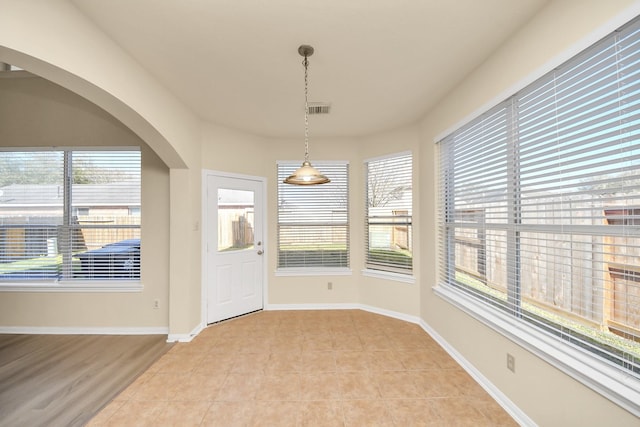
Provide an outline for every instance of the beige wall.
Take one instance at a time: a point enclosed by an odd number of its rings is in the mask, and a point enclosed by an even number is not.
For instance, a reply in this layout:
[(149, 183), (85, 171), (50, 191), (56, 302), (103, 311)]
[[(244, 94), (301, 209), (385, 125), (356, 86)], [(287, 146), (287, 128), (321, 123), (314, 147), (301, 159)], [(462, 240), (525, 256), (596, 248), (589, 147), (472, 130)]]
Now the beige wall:
[[(268, 168), (266, 175), (268, 179), (267, 197), (268, 201), (268, 262), (269, 304), (355, 304), (358, 300), (358, 261), (359, 257), (357, 241), (354, 237), (361, 231), (355, 226), (350, 227), (351, 259), (352, 275), (282, 277), (275, 275), (277, 260), (277, 162), (297, 160), (301, 163), (304, 156), (304, 139), (302, 134), (299, 138), (286, 140), (274, 139), (268, 141), (269, 148), (264, 160)], [(359, 224), (358, 213), (360, 203), (356, 189), (361, 175), (355, 140), (351, 138), (317, 138), (311, 137), (309, 142), (311, 164), (315, 161), (349, 161), (350, 186), (349, 203), (350, 215), (349, 219), (352, 224)], [(327, 282), (332, 282), (334, 288), (328, 291)]]
[(206, 122), (203, 126), (202, 134), (201, 157), (202, 169), (246, 175), (266, 177), (270, 171), (272, 166), (264, 156), (270, 151), (270, 146), (265, 138), (244, 133)]
[[(121, 293), (0, 292), (0, 326), (20, 327), (124, 328), (168, 328), (168, 263), (169, 259), (168, 244), (169, 204), (168, 194), (169, 182), (169, 170), (155, 153), (125, 126), (98, 107), (57, 85), (37, 77), (20, 78), (0, 78), (0, 146), (14, 147), (89, 146), (140, 146), (142, 155), (142, 218), (141, 237), (145, 242), (141, 255), (141, 281), (144, 287), (143, 292)], [(152, 305), (157, 298), (161, 307), (155, 310)]]
[[(327, 138), (311, 137), (310, 142), (310, 161), (326, 160), (348, 161), (350, 165), (350, 211), (351, 275), (305, 276), (280, 276), (276, 274), (277, 230), (277, 188), (276, 165), (278, 161), (295, 160), (302, 161), (304, 154), (303, 135), (294, 139), (271, 139), (247, 134), (211, 124), (204, 124), (201, 150), (203, 169), (265, 177), (267, 182), (267, 246), (265, 254), (267, 259), (268, 305), (301, 305), (362, 304), (411, 316), (419, 316), (419, 282), (412, 284), (362, 276), (361, 271), (364, 265), (364, 228), (363, 224), (364, 208), (364, 159), (406, 151), (413, 151), (417, 169), (420, 134), (418, 126), (411, 127), (360, 138)], [(420, 243), (415, 241), (415, 252), (419, 253)], [(415, 227), (414, 235), (418, 236), (419, 226)], [(332, 290), (328, 290), (327, 282), (332, 282)], [(417, 170), (414, 182), (417, 191)], [(415, 200), (415, 215), (419, 214)]]
[[(638, 3), (627, 0), (576, 0), (554, 1), (432, 110), (418, 128), (411, 127), (359, 138), (311, 138), (311, 159), (351, 161), (351, 276), (283, 277), (275, 276), (276, 161), (302, 158), (303, 139), (281, 140), (258, 137), (201, 122), (152, 77), (66, 2), (53, 0), (44, 2), (11, 2), (0, 15), (0, 60), (22, 66), (68, 88), (109, 112), (117, 121), (99, 109), (60, 94), (36, 102), (25, 87), (20, 95), (29, 106), (26, 115), (18, 115), (12, 106), (0, 107), (0, 119), (22, 126), (9, 131), (0, 125), (0, 145), (51, 143), (51, 126), (61, 134), (98, 144), (117, 140), (138, 141), (129, 128), (144, 141), (143, 237), (145, 242), (142, 265), (144, 292), (131, 294), (0, 293), (0, 325), (140, 327), (168, 326), (172, 334), (186, 335), (200, 324), (200, 232), (201, 168), (267, 177), (268, 206), (268, 279), (270, 304), (307, 304), (360, 303), (422, 318), (540, 425), (632, 425), (637, 419), (435, 296), (431, 288), (436, 284), (435, 138), (505, 97), (518, 88), (639, 13)], [(361, 276), (363, 257), (363, 159), (413, 149), (416, 167), (415, 240), (417, 283), (413, 285)], [(517, 357), (518, 373), (509, 373), (503, 364), (508, 351)], [(34, 129), (24, 124), (26, 116), (46, 113)], [(57, 122), (80, 117), (69, 127), (62, 128)], [(161, 299), (161, 310), (151, 311), (152, 300)], [(0, 83), (6, 96), (18, 96)], [(149, 217), (148, 204), (159, 211)], [(333, 281), (333, 291), (327, 291), (326, 281)], [(624, 12), (633, 3), (634, 11)], [(55, 89), (43, 88), (45, 94)]]
[(3, 2), (0, 17), (0, 61), (19, 66), (71, 90), (101, 107), (134, 131), (172, 168), (183, 168), (198, 158), (193, 145), (199, 139), (199, 120), (187, 109), (146, 70), (101, 31), (67, 0), (51, 0), (46, 1), (21, 1)]
[(201, 121), (134, 59), (125, 52), (66, 0), (4, 2), (0, 16), (0, 61), (15, 65), (63, 86), (102, 108), (139, 136), (170, 169), (169, 180), (170, 220), (167, 232), (169, 243), (169, 330), (172, 338), (186, 338), (201, 323), (198, 308), (200, 301), (200, 241), (197, 227), (200, 216), (200, 155)]
[[(403, 128), (361, 138), (358, 144), (359, 166), (361, 181), (360, 185), (354, 188), (359, 204), (358, 217), (356, 223), (359, 229), (363, 228), (362, 221), (364, 214), (364, 160), (406, 151), (412, 152), (414, 168), (413, 181), (413, 237), (414, 271), (415, 283), (411, 284), (398, 281), (369, 277), (360, 278), (359, 302), (365, 305), (417, 317), (419, 317), (421, 264), (419, 261), (422, 248), (420, 236), (421, 212), (419, 204), (419, 191), (420, 187), (419, 176), (422, 166), (419, 162), (420, 156), (420, 128), (416, 126), (408, 126)], [(363, 268), (364, 235), (361, 233), (357, 246), (360, 256), (359, 262), (356, 269), (358, 273)]]
[[(358, 286), (359, 268), (351, 276), (322, 276), (288, 277), (276, 276), (277, 203), (276, 164), (278, 160), (302, 160), (304, 153), (303, 137), (293, 140), (271, 139), (247, 134), (211, 124), (207, 124), (203, 126), (202, 165), (203, 169), (262, 177), (266, 179), (267, 223), (266, 228), (267, 244), (265, 252), (267, 263), (267, 301), (269, 305), (292, 304), (355, 304), (358, 300)], [(311, 161), (318, 160), (345, 160), (351, 162), (352, 186), (359, 178), (361, 165), (358, 160), (356, 140), (346, 138), (326, 139), (312, 138), (310, 144), (312, 154)], [(350, 200), (352, 207), (351, 216), (354, 220), (353, 204), (361, 204), (357, 194), (352, 193)], [(333, 282), (333, 291), (327, 291), (327, 281)], [(355, 253), (356, 264), (362, 264), (356, 260), (359, 255), (356, 246)], [(361, 231), (354, 231), (355, 226), (351, 231), (353, 244), (353, 235)]]
[[(418, 284), (411, 284), (362, 276), (361, 271), (364, 265), (364, 170), (363, 161), (368, 158), (411, 150), (417, 158), (417, 150), (419, 146), (419, 129), (415, 127), (389, 132), (383, 134), (358, 138), (310, 138), (310, 161), (349, 161), (350, 259), (351, 275), (305, 276), (280, 276), (276, 274), (277, 228), (277, 199), (276, 166), (277, 161), (302, 160), (304, 153), (303, 137), (287, 140), (275, 139), (267, 141), (268, 150), (264, 154), (265, 175), (268, 179), (268, 234), (270, 238), (268, 246), (268, 262), (269, 304), (281, 304), (302, 305), (361, 304), (406, 315), (418, 316)], [(328, 289), (327, 282), (332, 282), (332, 290)]]
[[(549, 426), (624, 425), (638, 425), (637, 418), (574, 380), (452, 306), (434, 294), (432, 287), (436, 284), (437, 250), (435, 171), (437, 165), (435, 139), (443, 136), (474, 115), (499, 102), (545, 72), (550, 70), (640, 13), (639, 2), (625, 1), (576, 0), (572, 1), (554, 1), (473, 73), (455, 90), (449, 94), (427, 115), (422, 124), (423, 139), (420, 163), (420, 194), (423, 250), (421, 258), (422, 271), (421, 294), (421, 317), (428, 324), (539, 425)], [(506, 352), (516, 355), (516, 374), (506, 369)]]

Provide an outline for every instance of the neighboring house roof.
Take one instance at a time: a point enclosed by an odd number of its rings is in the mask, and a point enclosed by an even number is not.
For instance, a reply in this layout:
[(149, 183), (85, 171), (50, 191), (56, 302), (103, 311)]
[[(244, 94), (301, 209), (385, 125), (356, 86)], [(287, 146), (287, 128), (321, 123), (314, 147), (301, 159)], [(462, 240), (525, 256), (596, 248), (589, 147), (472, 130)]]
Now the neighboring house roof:
[[(91, 207), (104, 206), (140, 206), (140, 194), (139, 185), (123, 182), (118, 183), (100, 184), (73, 184), (73, 206)], [(39, 206), (63, 205), (63, 186), (53, 184), (14, 184), (0, 188), (0, 207)]]

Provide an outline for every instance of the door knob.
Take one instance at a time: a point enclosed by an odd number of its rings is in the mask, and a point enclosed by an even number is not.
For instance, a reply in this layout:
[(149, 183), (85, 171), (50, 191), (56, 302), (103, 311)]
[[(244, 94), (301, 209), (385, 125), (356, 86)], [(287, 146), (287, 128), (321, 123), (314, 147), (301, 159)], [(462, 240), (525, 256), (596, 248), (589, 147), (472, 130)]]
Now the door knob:
[(258, 250), (257, 253), (258, 255), (262, 255), (263, 253), (263, 251), (262, 250)]

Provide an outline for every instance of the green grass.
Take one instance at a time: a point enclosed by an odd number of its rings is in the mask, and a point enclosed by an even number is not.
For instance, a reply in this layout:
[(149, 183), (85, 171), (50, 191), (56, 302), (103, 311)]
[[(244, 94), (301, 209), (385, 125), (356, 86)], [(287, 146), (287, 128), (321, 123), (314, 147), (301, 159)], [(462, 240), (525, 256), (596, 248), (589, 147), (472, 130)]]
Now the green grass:
[[(283, 266), (299, 264), (305, 264), (306, 266), (315, 265), (319, 267), (339, 267), (344, 266), (347, 261), (347, 249), (345, 245), (334, 244), (307, 245), (297, 245), (281, 246), (279, 252), (279, 260), (278, 265)], [(373, 264), (388, 265), (394, 265), (402, 269), (412, 267), (413, 260), (410, 252), (406, 250), (374, 249), (370, 251), (369, 261)]]
[(298, 266), (300, 265), (322, 267), (343, 267), (348, 264), (347, 250), (345, 246), (333, 245), (324, 245), (320, 247), (297, 247), (285, 250), (281, 249), (278, 253), (279, 258), (278, 263), (279, 267), (286, 266)]
[(347, 249), (346, 245), (342, 244), (328, 243), (316, 243), (318, 244), (294, 245), (281, 245), (279, 249), (281, 251), (320, 251), (329, 250), (342, 251), (346, 251)]
[(412, 253), (408, 250), (374, 249), (369, 250), (369, 261), (373, 263), (386, 264), (386, 265), (391, 264), (401, 267), (411, 267), (413, 263)]
[(54, 257), (38, 257), (0, 264), (0, 274), (14, 273), (30, 271), (60, 271), (62, 262), (62, 255), (58, 255)]
[[(559, 314), (553, 313), (531, 303), (522, 301), (522, 310), (528, 313), (529, 317), (535, 317), (540, 319), (545, 323), (556, 325), (573, 332), (579, 336), (606, 347), (610, 347), (631, 355), (635, 358), (640, 359), (640, 343), (629, 339), (626, 339), (607, 330), (600, 330), (588, 325), (568, 319)], [(477, 279), (456, 271), (456, 281), (503, 302), (507, 302), (507, 297), (506, 293), (490, 287)]]
[[(0, 263), (0, 275), (32, 272), (33, 273), (53, 273), (60, 274), (62, 270), (62, 255), (61, 254), (54, 256), (46, 256), (30, 258), (7, 263)], [(79, 271), (81, 267), (80, 259), (73, 258), (72, 262), (74, 271)]]

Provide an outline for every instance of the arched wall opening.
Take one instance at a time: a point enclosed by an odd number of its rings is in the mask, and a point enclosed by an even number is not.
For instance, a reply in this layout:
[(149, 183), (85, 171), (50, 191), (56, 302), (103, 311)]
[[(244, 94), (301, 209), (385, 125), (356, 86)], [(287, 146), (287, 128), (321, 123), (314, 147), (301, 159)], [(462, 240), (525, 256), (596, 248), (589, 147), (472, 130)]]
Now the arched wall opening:
[(0, 62), (13, 65), (59, 85), (75, 93), (103, 109), (121, 122), (141, 138), (164, 162), (170, 168), (186, 168), (186, 162), (164, 135), (137, 111), (123, 101), (102, 88), (85, 79), (37, 58), (5, 47), (0, 46)]
[[(154, 229), (154, 240), (160, 244), (152, 244), (147, 253), (149, 262), (141, 269), (152, 272), (141, 293), (126, 294), (66, 293), (55, 292), (29, 293), (19, 292), (5, 294), (4, 302), (9, 305), (0, 323), (4, 326), (33, 328), (32, 332), (53, 327), (72, 327), (76, 333), (86, 328), (105, 333), (115, 330), (124, 333), (166, 333), (186, 336), (200, 320), (191, 315), (190, 307), (198, 304), (197, 293), (189, 288), (199, 285), (199, 276), (191, 274), (199, 267), (192, 264), (194, 248), (200, 243), (188, 232), (199, 213), (198, 202), (193, 195), (199, 195), (199, 185), (191, 175), (199, 170), (200, 122), (174, 98), (161, 88), (147, 75), (134, 67), (129, 71), (140, 72), (125, 83), (117, 78), (105, 80), (105, 74), (85, 74), (69, 71), (76, 69), (72, 60), (68, 69), (64, 66), (65, 55), (61, 49), (61, 60), (54, 65), (52, 60), (40, 58), (31, 51), (26, 52), (0, 45), (0, 62), (11, 64), (77, 95), (107, 113), (136, 135), (144, 144), (143, 150), (153, 153), (148, 158), (155, 158), (153, 169), (158, 172), (165, 164), (163, 175), (146, 181), (154, 183), (152, 192), (143, 190), (143, 201), (148, 200), (147, 208), (163, 211), (146, 224)], [(35, 319), (23, 314), (38, 312), (43, 315)], [(152, 311), (156, 300), (160, 300), (160, 310)], [(131, 86), (140, 86), (140, 91), (132, 91)], [(2, 145), (11, 145), (11, 140), (5, 140)], [(65, 310), (69, 306), (73, 306), (75, 310)]]

